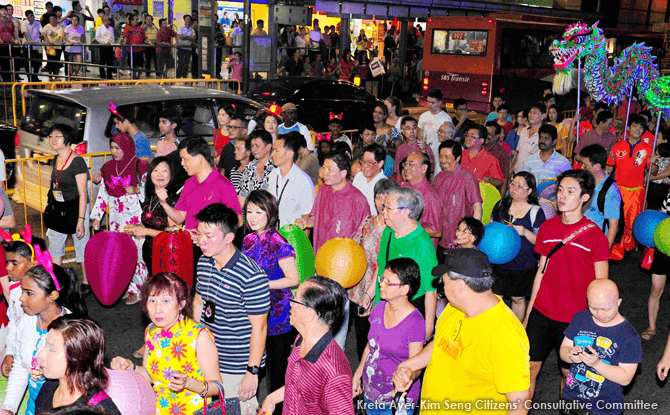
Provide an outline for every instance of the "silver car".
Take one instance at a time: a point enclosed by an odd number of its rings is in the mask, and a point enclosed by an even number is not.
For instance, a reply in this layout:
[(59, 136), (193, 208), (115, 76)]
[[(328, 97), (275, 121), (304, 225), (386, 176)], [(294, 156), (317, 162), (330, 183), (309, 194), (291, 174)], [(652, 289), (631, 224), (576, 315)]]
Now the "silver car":
[[(183, 121), (177, 136), (200, 136), (211, 142), (214, 131), (218, 128), (217, 109), (229, 104), (234, 106), (237, 113), (250, 120), (263, 106), (249, 99), (226, 92), (195, 87), (143, 85), (61, 90), (57, 91), (37, 90), (29, 91), (32, 96), (32, 102), (19, 128), (19, 146), (16, 152), (18, 157), (29, 157), (55, 154), (48, 145), (47, 134), (49, 129), (58, 122), (72, 126), (76, 138), (72, 146), (78, 154), (109, 152), (109, 138), (116, 132), (109, 107), (111, 101), (120, 110), (130, 107), (134, 109), (137, 127), (149, 137), (152, 147), (161, 138), (158, 128), (158, 114), (165, 108), (178, 109)], [(50, 162), (45, 163), (29, 162), (19, 166), (16, 189), (19, 195), (17, 201), (23, 201), (22, 195), (25, 180), (26, 205), (42, 211), (46, 204), (52, 170)], [(105, 160), (101, 157), (92, 157), (92, 172), (99, 172)]]

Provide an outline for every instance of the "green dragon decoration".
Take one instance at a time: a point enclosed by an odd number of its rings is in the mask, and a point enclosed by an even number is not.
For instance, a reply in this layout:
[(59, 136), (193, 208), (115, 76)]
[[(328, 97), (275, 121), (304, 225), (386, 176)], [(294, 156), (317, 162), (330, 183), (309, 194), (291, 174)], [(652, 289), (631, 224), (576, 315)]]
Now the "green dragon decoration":
[(577, 23), (569, 27), (564, 34), (562, 41), (555, 40), (550, 49), (554, 57), (554, 67), (556, 71), (553, 88), (554, 93), (562, 95), (570, 91), (572, 84), (572, 72), (576, 59), (585, 57), (583, 72), (585, 85), (591, 97), (598, 101), (619, 104), (624, 95), (629, 95), (633, 86), (637, 88), (639, 94), (652, 112), (662, 112), (666, 120), (670, 115), (670, 77), (661, 77), (657, 65), (653, 62), (657, 57), (650, 55), (651, 47), (636, 43), (622, 51), (620, 57), (616, 58), (613, 68), (608, 66), (606, 42), (603, 32), (596, 23), (589, 27), (586, 23)]

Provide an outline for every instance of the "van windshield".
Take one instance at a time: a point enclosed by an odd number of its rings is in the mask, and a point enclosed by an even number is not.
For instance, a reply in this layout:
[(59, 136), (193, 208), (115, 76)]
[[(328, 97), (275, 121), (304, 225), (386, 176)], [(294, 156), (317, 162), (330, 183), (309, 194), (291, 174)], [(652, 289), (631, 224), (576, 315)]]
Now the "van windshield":
[(75, 139), (73, 143), (76, 144), (82, 141), (83, 133), (86, 117), (86, 112), (85, 108), (79, 105), (68, 101), (46, 96), (37, 96), (33, 101), (31, 106), (21, 124), (21, 129), (35, 134), (39, 136), (46, 137), (51, 127), (57, 124), (65, 124), (73, 128), (74, 135)]

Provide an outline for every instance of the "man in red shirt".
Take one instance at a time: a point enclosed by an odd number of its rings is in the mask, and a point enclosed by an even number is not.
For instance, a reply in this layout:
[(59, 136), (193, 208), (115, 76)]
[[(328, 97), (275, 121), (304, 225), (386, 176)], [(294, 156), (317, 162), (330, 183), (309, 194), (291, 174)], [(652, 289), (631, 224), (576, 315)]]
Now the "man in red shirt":
[(624, 207), (624, 218), (625, 222), (624, 231), (621, 243), (613, 245), (610, 259), (619, 260), (623, 259), (625, 252), (635, 248), (635, 242), (632, 232), (632, 226), (635, 219), (642, 211), (644, 207), (645, 179), (645, 171), (649, 166), (649, 160), (653, 150), (651, 145), (646, 143), (642, 139), (646, 123), (644, 118), (638, 114), (629, 116), (628, 129), (628, 140), (616, 143), (612, 148), (605, 170), (609, 173), (616, 167), (615, 178), (621, 194)]
[[(7, 8), (5, 5), (0, 5), (0, 43), (18, 43), (18, 39), (13, 21), (8, 15)], [(0, 45), (0, 71), (2, 71), (2, 82), (12, 82), (13, 75), (10, 71), (11, 69), (9, 56), (10, 54), (8, 45)]]
[[(124, 28), (123, 35), (122, 44), (131, 45), (140, 45), (144, 43), (146, 39), (146, 36), (142, 28), (138, 24), (138, 15), (132, 15), (130, 25), (126, 25)], [(134, 68), (143, 68), (144, 65), (143, 52), (141, 47), (136, 46), (134, 47), (128, 47), (127, 50), (129, 57), (132, 56), (131, 59), (133, 70), (133, 79), (141, 77), (141, 70), (137, 70)]]
[(160, 27), (157, 34), (156, 39), (158, 45), (164, 45), (169, 47), (157, 48), (158, 67), (157, 70), (157, 77), (167, 77), (167, 70), (174, 67), (174, 63), (171, 46), (173, 38), (177, 36), (176, 32), (170, 27), (168, 25), (167, 19), (159, 19), (159, 25)]
[[(560, 174), (557, 180), (557, 195), (558, 207), (561, 215), (548, 220), (541, 225), (536, 238), (535, 252), (541, 255), (540, 260), (524, 322), (529, 339), (530, 351), (531, 400), (534, 394), (537, 377), (545, 360), (553, 348), (559, 350), (564, 336), (564, 332), (575, 313), (587, 309), (586, 295), (588, 286), (593, 279), (608, 278), (609, 242), (598, 226), (589, 220), (583, 215), (595, 189), (595, 179), (592, 174), (585, 170), (569, 170)], [(563, 377), (567, 375), (569, 366), (562, 367)]]
[(344, 303), (348, 301), (346, 291), (337, 282), (321, 276), (312, 276), (301, 284), (291, 302), (290, 323), (299, 333), (288, 361), (285, 386), (269, 394), (263, 403), (260, 413), (273, 414), (276, 404), (283, 402), (283, 412), (294, 415), (354, 414), (352, 386), (352, 373), (346, 356), (333, 338), (331, 326), (344, 315)]
[(461, 165), (471, 172), (481, 181), (485, 183), (490, 183), (499, 189), (502, 187), (504, 179), (498, 160), (483, 147), (488, 137), (488, 131), (484, 126), (478, 125), (472, 125), (465, 130), (464, 133), (466, 150), (463, 151)]

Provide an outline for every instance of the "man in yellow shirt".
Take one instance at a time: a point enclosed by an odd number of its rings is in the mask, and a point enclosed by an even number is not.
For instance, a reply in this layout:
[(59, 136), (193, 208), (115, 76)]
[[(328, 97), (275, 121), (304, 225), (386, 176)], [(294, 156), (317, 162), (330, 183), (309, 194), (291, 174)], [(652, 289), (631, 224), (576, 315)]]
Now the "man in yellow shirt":
[(476, 249), (463, 248), (451, 251), (445, 258), (445, 263), (433, 268), (432, 275), (438, 277), (438, 292), (446, 296), (449, 304), (439, 317), (436, 327), (435, 338), (417, 355), (399, 364), (393, 379), (397, 391), (406, 391), (422, 369), (427, 367), (423, 380), (420, 405), (422, 414), (527, 414), (530, 405), (529, 345), (526, 333), (520, 322), (502, 300), (491, 291), (493, 279), (487, 255)]

